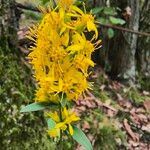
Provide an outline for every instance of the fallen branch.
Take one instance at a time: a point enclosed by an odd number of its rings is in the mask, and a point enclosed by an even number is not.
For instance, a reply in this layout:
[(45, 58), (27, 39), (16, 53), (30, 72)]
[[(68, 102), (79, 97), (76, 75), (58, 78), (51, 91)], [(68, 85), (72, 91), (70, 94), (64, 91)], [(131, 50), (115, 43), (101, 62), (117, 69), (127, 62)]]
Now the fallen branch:
[(40, 10), (36, 7), (32, 5), (28, 4), (29, 5), (24, 5), (20, 3), (16, 3), (16, 7), (20, 8), (21, 9), (30, 10), (31, 11), (40, 12)]
[[(144, 36), (150, 36), (150, 33), (143, 32), (137, 31), (130, 29), (118, 26), (111, 25), (109, 24), (104, 24), (106, 25), (99, 23), (101, 22), (96, 21), (96, 23), (102, 26), (102, 27), (111, 28), (122, 31), (128, 32), (139, 35)], [(41, 13), (40, 12), (40, 11), (37, 7), (30, 5), (24, 5), (20, 3), (16, 3), (16, 6), (19, 8), (33, 11)]]
[(143, 32), (137, 31), (130, 29), (118, 26), (111, 25), (109, 24), (104, 24), (106, 25), (99, 23), (101, 22), (97, 22), (96, 20), (96, 23), (103, 27), (117, 29), (115, 30), (119, 30), (132, 33), (135, 34), (141, 35), (144, 36), (150, 36), (150, 33)]

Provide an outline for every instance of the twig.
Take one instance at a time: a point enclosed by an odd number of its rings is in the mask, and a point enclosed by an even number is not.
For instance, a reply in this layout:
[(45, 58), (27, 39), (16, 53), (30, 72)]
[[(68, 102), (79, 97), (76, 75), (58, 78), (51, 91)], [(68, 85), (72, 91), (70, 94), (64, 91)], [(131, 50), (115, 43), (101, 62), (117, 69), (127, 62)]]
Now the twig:
[(150, 33), (142, 32), (137, 31), (130, 29), (118, 26), (111, 25), (109, 24), (104, 24), (106, 25), (99, 23), (101, 22), (96, 21), (96, 23), (102, 26), (107, 28), (111, 28), (123, 31), (128, 32), (135, 34), (141, 35), (144, 36), (150, 36)]
[(27, 10), (35, 11), (36, 12), (40, 12), (40, 11), (37, 7), (30, 5), (24, 5), (20, 3), (16, 3), (16, 7)]
[[(109, 24), (104, 24), (106, 25), (99, 23), (101, 22), (96, 21), (96, 23), (102, 26), (102, 27), (111, 28), (118, 30), (119, 30), (132, 33), (135, 34), (143, 36), (150, 36), (150, 33), (143, 32), (137, 31), (130, 29), (118, 26), (111, 25)], [(38, 8), (31, 5), (25, 5), (18, 3), (16, 3), (16, 6), (19, 8), (28, 10), (35, 11), (40, 13), (40, 10)]]

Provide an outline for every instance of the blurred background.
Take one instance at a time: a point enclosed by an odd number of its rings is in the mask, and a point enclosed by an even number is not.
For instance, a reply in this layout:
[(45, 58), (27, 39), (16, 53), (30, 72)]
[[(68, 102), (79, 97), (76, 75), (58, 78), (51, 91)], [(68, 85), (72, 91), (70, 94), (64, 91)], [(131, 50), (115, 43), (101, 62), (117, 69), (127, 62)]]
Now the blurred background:
[[(86, 98), (80, 97), (76, 104), (76, 109), (81, 117), (80, 126), (88, 136), (92, 143), (95, 150), (146, 150), (150, 150), (150, 61), (150, 0), (76, 0), (76, 5), (83, 9), (84, 4), (88, 13), (92, 13), (95, 17), (99, 33), (99, 37), (102, 41), (102, 47), (93, 53), (92, 58), (95, 63), (94, 69), (89, 69), (94, 72), (90, 75), (89, 80), (94, 82), (93, 90), (86, 93)], [(34, 96), (34, 91), (37, 86), (32, 76), (33, 72), (26, 58), (29, 52), (28, 48), (33, 43), (27, 39), (28, 28), (37, 23), (41, 20), (42, 15), (38, 9), (39, 5), (43, 6), (52, 5), (52, 0), (1, 0), (0, 3), (0, 150), (50, 150), (57, 149), (54, 141), (47, 136), (46, 122), (43, 116), (43, 112), (25, 113), (20, 113), (21, 107), (33, 102)], [(64, 140), (64, 150), (80, 150), (84, 149), (75, 143), (70, 137), (69, 140)]]

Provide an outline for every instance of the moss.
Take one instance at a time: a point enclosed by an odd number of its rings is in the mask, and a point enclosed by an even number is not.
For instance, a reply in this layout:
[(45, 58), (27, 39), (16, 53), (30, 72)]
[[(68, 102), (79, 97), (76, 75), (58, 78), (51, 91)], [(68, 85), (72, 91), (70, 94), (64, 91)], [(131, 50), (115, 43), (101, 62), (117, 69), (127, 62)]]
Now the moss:
[(138, 89), (133, 87), (129, 87), (131, 88), (128, 88), (127, 92), (125, 94), (129, 100), (130, 99), (133, 103), (133, 104), (138, 105), (140, 105), (145, 101), (146, 97), (146, 96), (141, 95)]
[(31, 73), (30, 68), (26, 68), (28, 67), (22, 62), (20, 58), (22, 57), (20, 53), (20, 56), (10, 53), (6, 55), (7, 54), (2, 53), (2, 50), (0, 50), (0, 86), (0, 109), (1, 113), (0, 118), (1, 121), (0, 126), (0, 145), (2, 150), (21, 150), (19, 149), (24, 150), (31, 149), (46, 150), (50, 147), (53, 147), (53, 145), (46, 135), (46, 129), (43, 127), (46, 127), (46, 123), (43, 118), (43, 114), (41, 112), (39, 113), (32, 113), (22, 114), (20, 113), (20, 109), (22, 106), (32, 102), (34, 96), (34, 92), (35, 86), (32, 78), (31, 77)]

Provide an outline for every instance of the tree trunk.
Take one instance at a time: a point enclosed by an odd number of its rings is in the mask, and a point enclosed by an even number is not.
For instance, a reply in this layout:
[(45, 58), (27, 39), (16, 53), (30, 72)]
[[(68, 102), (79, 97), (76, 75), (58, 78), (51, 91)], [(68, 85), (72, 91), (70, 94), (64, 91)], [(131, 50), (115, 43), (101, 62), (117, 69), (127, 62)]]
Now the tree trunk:
[[(107, 42), (105, 34), (106, 30), (107, 29), (101, 28), (100, 29), (100, 36), (102, 37), (100, 37), (102, 40), (102, 48), (99, 49), (95, 51), (92, 55), (92, 60), (97, 64), (104, 68), (106, 63), (107, 58), (106, 55), (107, 51), (106, 53), (106, 48)], [(94, 7), (105, 7), (106, 5), (106, 0), (94, 0)]]
[(17, 21), (15, 15), (15, 1), (13, 0), (0, 0), (0, 48), (3, 49), (4, 54), (5, 53), (12, 50), (16, 49), (17, 45)]
[[(137, 42), (137, 35), (125, 32), (118, 32), (118, 36), (117, 34), (110, 42), (109, 54), (109, 59), (111, 66), (111, 76), (115, 79), (120, 79), (121, 81), (125, 81), (129, 83), (133, 83), (135, 81), (136, 69), (135, 55)], [(138, 30), (139, 26), (139, 1), (137, 0), (128, 0), (118, 1), (116, 0), (117, 3), (115, 4), (118, 6), (123, 10), (128, 7), (129, 10), (131, 10), (131, 16), (128, 16), (128, 20), (126, 20), (126, 27), (133, 30)], [(126, 7), (125, 5), (126, 3)]]
[[(139, 37), (138, 40), (137, 59), (138, 57), (138, 69), (140, 73), (140, 75), (144, 78), (150, 78), (150, 37)], [(145, 0), (145, 2), (143, 6), (141, 11), (140, 22), (140, 31), (146, 32), (150, 32), (150, 20), (149, 22), (150, 16), (150, 2), (149, 0)]]

